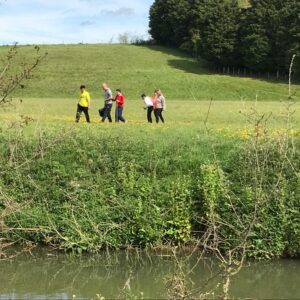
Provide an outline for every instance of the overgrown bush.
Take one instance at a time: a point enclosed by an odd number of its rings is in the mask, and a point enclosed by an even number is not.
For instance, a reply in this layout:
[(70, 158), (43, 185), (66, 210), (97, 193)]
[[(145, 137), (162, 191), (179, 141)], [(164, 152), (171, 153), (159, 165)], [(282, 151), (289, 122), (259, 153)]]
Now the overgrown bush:
[[(204, 142), (198, 142), (191, 148), (186, 147), (186, 140), (179, 145), (177, 139), (154, 147), (149, 137), (142, 140), (121, 135), (92, 135), (87, 139), (85, 134), (77, 133), (68, 135), (57, 142), (55, 137), (39, 135), (39, 139), (10, 135), (0, 146), (1, 172), (0, 186), (1, 190), (0, 201), (2, 216), (2, 235), (13, 240), (21, 242), (26, 240), (70, 250), (85, 251), (98, 251), (104, 248), (143, 247), (167, 244), (193, 244), (195, 240), (201, 238), (208, 226), (212, 226), (218, 237), (217, 245), (222, 251), (238, 247), (242, 236), (247, 233), (247, 256), (252, 257), (298, 256), (300, 252), (299, 243), (300, 230), (299, 189), (299, 141), (295, 140), (293, 145), (286, 145), (281, 139), (267, 137), (255, 138), (244, 143), (236, 143), (239, 147), (230, 147), (224, 142), (214, 149), (228, 153), (219, 163), (212, 159), (215, 155), (198, 158), (193, 152), (197, 150), (201, 154)], [(6, 213), (12, 203), (16, 208), (10, 213)]]
[[(48, 151), (42, 156), (37, 157), (30, 161), (30, 157), (40, 145), (33, 141), (19, 139), (18, 143), (22, 144), (22, 150), (19, 155), (15, 154), (10, 164), (2, 167), (3, 176), (2, 181), (3, 190), (6, 195), (12, 195), (15, 201), (24, 207), (5, 218), (5, 226), (13, 230), (8, 230), (6, 234), (12, 239), (20, 238), (53, 245), (68, 249), (77, 249), (93, 251), (108, 247), (118, 248), (132, 246), (144, 246), (161, 243), (184, 243), (189, 241), (191, 233), (190, 218), (191, 201), (190, 192), (192, 188), (189, 174), (177, 176), (158, 167), (151, 160), (157, 155), (156, 150), (150, 151), (148, 157), (144, 155), (145, 147), (138, 143), (126, 145), (120, 149), (119, 140), (109, 137), (87, 140), (85, 136), (79, 136), (75, 138), (69, 137)], [(7, 161), (11, 154), (11, 149), (4, 146), (0, 149), (2, 162)], [(3, 207), (5, 207), (5, 200), (1, 198)], [(29, 162), (19, 168), (24, 161)], [(52, 140), (47, 136), (46, 141)]]
[(219, 249), (227, 250), (239, 247), (242, 237), (246, 237), (247, 257), (260, 257), (267, 258), (285, 256), (298, 256), (300, 252), (299, 243), (299, 219), (300, 215), (299, 202), (300, 198), (299, 187), (299, 176), (300, 162), (299, 144), (289, 145), (283, 145), (281, 139), (263, 138), (255, 145), (251, 143), (243, 145), (239, 150), (232, 153), (232, 158), (223, 170), (218, 164), (202, 165), (197, 185), (198, 193), (197, 208), (198, 213), (197, 224), (204, 231), (210, 226), (214, 227), (216, 233), (212, 235), (217, 241)]

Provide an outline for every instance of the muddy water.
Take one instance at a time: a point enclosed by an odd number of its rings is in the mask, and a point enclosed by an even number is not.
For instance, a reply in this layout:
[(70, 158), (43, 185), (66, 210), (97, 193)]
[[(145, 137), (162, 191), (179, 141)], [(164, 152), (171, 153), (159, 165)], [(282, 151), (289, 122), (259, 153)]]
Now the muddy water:
[[(134, 297), (148, 299), (166, 299), (168, 295), (168, 281), (174, 274), (178, 274), (178, 265), (173, 256), (164, 253), (126, 252), (103, 253), (102, 255), (89, 255), (77, 256), (59, 253), (40, 249), (31, 255), (27, 254), (21, 255), (9, 261), (0, 261), (0, 300), (9, 299), (96, 299), (102, 296), (108, 299), (115, 298)], [(230, 292), (231, 297), (263, 299), (300, 299), (300, 260), (276, 260), (269, 262), (251, 263), (242, 270), (232, 281)], [(187, 259), (188, 253), (181, 253), (180, 258), (184, 271), (188, 274), (187, 283), (189, 289), (211, 290), (221, 279), (217, 277), (213, 281), (208, 280), (217, 273), (219, 269), (216, 260), (209, 258), (204, 259), (197, 263), (197, 254)], [(188, 273), (193, 267), (192, 273)], [(219, 294), (217, 289), (215, 295)], [(197, 292), (193, 295), (197, 297)]]

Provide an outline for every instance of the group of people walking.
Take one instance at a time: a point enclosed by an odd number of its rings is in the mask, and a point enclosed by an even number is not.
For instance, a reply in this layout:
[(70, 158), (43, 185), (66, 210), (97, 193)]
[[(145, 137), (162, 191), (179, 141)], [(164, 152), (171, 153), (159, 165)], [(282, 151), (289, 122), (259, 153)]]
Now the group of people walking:
[[(107, 84), (103, 82), (102, 87), (104, 94), (104, 106), (99, 110), (99, 114), (101, 118), (101, 122), (105, 122), (107, 118), (111, 124), (112, 120), (111, 113), (114, 101), (116, 103), (115, 112), (115, 122), (120, 122), (127, 123), (127, 120), (123, 116), (123, 112), (125, 101), (125, 97), (121, 90), (119, 89), (116, 90), (116, 94), (113, 98), (113, 93)], [(166, 102), (165, 98), (160, 90), (154, 90), (154, 97), (149, 97), (144, 94), (141, 96), (144, 102), (147, 113), (147, 121), (152, 124), (152, 113), (154, 112), (156, 123), (160, 122), (165, 123), (162, 113), (166, 108)], [(90, 108), (91, 98), (89, 92), (86, 91), (85, 85), (80, 85), (80, 93), (79, 102), (77, 106), (76, 119), (77, 124), (80, 119), (82, 112), (84, 113), (87, 122), (90, 123), (89, 108)]]

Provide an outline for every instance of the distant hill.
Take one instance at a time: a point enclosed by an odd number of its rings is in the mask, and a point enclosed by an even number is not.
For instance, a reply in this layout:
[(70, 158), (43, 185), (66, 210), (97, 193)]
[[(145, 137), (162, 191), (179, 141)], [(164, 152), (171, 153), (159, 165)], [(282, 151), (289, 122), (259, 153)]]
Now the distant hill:
[[(167, 48), (155, 46), (147, 47), (141, 46), (109, 44), (111, 45), (63, 45), (41, 46), (41, 50), (50, 52), (47, 58), (39, 68), (34, 78), (27, 83), (24, 89), (18, 91), (18, 95), (22, 97), (55, 98), (73, 98), (78, 96), (78, 88), (80, 84), (85, 83), (94, 98), (102, 98), (102, 93), (100, 86), (102, 82), (107, 82), (113, 89), (122, 88), (129, 99), (139, 99), (142, 93), (151, 94), (155, 88), (161, 88), (169, 99), (189, 99), (206, 100), (212, 98), (219, 100), (254, 100), (258, 95), (258, 100), (275, 100), (286, 99), (288, 88), (286, 84), (268, 82), (264, 80), (212, 74), (205, 68), (204, 63), (196, 62), (191, 58), (181, 52)], [(0, 47), (0, 59), (7, 51), (9, 47)], [(20, 52), (30, 53), (31, 46), (23, 46)], [(299, 86), (295, 86), (295, 92), (300, 91)]]

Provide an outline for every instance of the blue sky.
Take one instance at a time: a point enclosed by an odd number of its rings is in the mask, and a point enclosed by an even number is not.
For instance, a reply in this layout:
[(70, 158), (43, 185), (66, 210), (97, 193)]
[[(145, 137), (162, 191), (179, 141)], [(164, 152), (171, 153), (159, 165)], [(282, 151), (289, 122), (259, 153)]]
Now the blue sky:
[(148, 37), (148, 19), (149, 9), (154, 0), (45, 0), (0, 0), (0, 44), (10, 44), (17, 42), (20, 44), (41, 44), (64, 43), (97, 43), (113, 41), (117, 42), (119, 34), (127, 32), (133, 35)]

